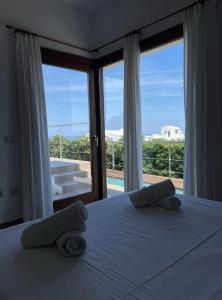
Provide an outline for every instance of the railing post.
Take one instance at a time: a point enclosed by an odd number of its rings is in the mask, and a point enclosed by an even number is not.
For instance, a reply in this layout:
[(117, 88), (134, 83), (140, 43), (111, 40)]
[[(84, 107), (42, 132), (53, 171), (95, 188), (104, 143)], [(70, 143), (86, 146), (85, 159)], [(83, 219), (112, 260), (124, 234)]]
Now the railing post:
[(112, 140), (111, 144), (112, 142), (112, 170), (114, 176), (115, 168), (115, 153), (114, 144)]
[(169, 163), (168, 172), (168, 176), (170, 179), (171, 175), (171, 155), (170, 142), (168, 142), (168, 165)]
[(61, 159), (62, 157), (62, 140), (61, 131), (61, 127), (59, 127), (59, 153)]

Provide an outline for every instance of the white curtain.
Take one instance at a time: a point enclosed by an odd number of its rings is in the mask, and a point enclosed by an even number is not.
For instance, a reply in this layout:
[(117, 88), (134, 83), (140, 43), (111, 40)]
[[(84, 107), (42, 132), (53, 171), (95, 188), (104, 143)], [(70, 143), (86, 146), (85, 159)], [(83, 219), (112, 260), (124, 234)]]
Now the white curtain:
[(24, 221), (47, 216), (52, 213), (52, 202), (51, 189), (50, 168), (48, 144), (47, 120), (43, 81), (42, 66), (40, 48), (37, 36), (20, 33), (16, 33), (16, 40), (17, 46), (16, 50), (17, 68), (17, 76), (19, 96), (20, 131), (21, 150), (22, 184), (23, 217)]
[(211, 0), (202, 4), (198, 4), (194, 8), (187, 10), (185, 18), (185, 106), (186, 126), (185, 161), (184, 165), (185, 169), (184, 175), (185, 183), (185, 193), (190, 195), (217, 200), (222, 200), (222, 185), (221, 181), (222, 167), (222, 24), (222, 1)]
[(124, 50), (124, 165), (125, 187), (125, 191), (129, 191), (141, 188), (142, 186), (142, 147), (141, 118), (141, 107), (140, 84), (140, 59), (139, 34), (131, 34), (126, 38)]

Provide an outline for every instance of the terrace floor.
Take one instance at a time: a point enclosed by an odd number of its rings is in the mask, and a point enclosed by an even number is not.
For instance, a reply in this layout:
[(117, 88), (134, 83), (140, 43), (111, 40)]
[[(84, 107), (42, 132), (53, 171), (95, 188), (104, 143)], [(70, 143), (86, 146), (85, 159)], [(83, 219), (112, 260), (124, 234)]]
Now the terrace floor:
[[(169, 178), (167, 177), (154, 175), (148, 174), (143, 174), (143, 182), (149, 184), (154, 184), (165, 180)], [(110, 177), (122, 179), (124, 178), (124, 174), (123, 171), (118, 171), (116, 170), (114, 171), (110, 169), (107, 169), (107, 177)], [(171, 178), (171, 179), (174, 184), (177, 190), (178, 189), (183, 189), (183, 179), (177, 178)]]

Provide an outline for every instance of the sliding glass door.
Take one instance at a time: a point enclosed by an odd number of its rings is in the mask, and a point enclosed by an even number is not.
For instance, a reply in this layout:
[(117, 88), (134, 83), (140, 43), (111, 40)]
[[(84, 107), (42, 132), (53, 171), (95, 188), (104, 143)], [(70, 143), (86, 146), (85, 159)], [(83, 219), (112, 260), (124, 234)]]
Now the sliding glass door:
[(94, 123), (91, 117), (94, 113), (94, 106), (93, 99), (90, 98), (89, 87), (89, 72), (48, 64), (43, 64), (43, 69), (46, 103), (48, 123), (48, 130), (51, 177), (52, 193), (54, 201), (68, 199), (79, 199), (88, 202), (98, 199), (97, 182), (97, 162), (96, 157), (97, 145), (95, 127)]

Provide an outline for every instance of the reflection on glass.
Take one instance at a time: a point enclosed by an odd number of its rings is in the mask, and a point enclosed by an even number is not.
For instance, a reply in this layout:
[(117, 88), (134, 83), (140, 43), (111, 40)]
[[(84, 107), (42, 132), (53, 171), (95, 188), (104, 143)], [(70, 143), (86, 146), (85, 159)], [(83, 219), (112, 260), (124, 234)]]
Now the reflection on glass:
[(105, 121), (105, 128), (106, 150), (106, 164), (107, 184), (107, 188), (108, 196), (114, 195), (124, 191), (124, 177), (123, 154), (123, 107), (124, 77), (124, 65), (122, 61), (104, 68), (103, 70), (104, 90)]
[(48, 125), (49, 146), (51, 174), (52, 192), (54, 200), (71, 197), (92, 191), (91, 168), (90, 133), (89, 110), (88, 81), (88, 75), (87, 73), (59, 67), (43, 65), (44, 83), (45, 90)]

